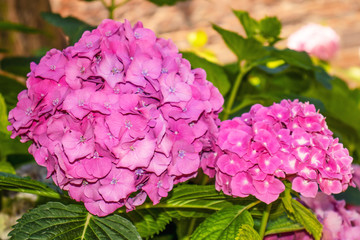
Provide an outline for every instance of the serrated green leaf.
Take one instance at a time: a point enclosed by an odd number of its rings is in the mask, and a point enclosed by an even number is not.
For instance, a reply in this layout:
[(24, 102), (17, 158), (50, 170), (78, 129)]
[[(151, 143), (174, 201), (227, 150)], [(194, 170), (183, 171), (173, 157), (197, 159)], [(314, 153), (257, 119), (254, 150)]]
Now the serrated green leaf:
[(289, 218), (285, 212), (283, 212), (280, 216), (272, 217), (271, 215), (267, 223), (265, 235), (276, 234), (290, 232), (297, 231), (305, 229), (304, 228), (301, 224)]
[(93, 30), (95, 27), (88, 24), (77, 19), (72, 17), (68, 17), (64, 18), (57, 14), (47, 12), (41, 14), (44, 19), (51, 24), (55, 26), (60, 27), (69, 38), (69, 41), (70, 45), (74, 45), (80, 38), (85, 30)]
[(6, 21), (0, 21), (0, 30), (3, 31), (16, 31), (25, 33), (32, 34), (40, 33), (41, 31), (35, 28), (29, 27), (22, 24)]
[(322, 225), (318, 220), (314, 214), (308, 209), (300, 203), (294, 199), (292, 199), (292, 205), (295, 211), (294, 216), (297, 222), (304, 226), (305, 230), (314, 237), (315, 240), (320, 240), (321, 238), (323, 226)]
[(312, 70), (313, 68), (313, 64), (310, 57), (309, 56), (306, 52), (300, 52), (289, 49), (285, 49), (281, 50), (273, 48), (272, 47), (271, 52), (272, 56), (282, 59), (287, 63), (294, 66), (308, 70)]
[(254, 19), (250, 17), (248, 12), (239, 10), (234, 10), (233, 12), (236, 16), (242, 25), (245, 31), (248, 38), (250, 38), (254, 36), (254, 35), (258, 33), (259, 23)]
[(30, 62), (34, 62), (38, 63), (40, 61), (40, 57), (6, 57), (8, 58), (4, 58), (0, 61), (0, 65), (1, 69), (5, 71), (13, 74), (19, 76), (26, 77), (26, 76), (30, 71)]
[(223, 96), (229, 91), (230, 87), (230, 83), (222, 67), (214, 63), (210, 62), (205, 59), (200, 57), (193, 53), (189, 52), (182, 52), (184, 58), (190, 61), (192, 68), (201, 68), (205, 70), (207, 75), (207, 80), (208, 80), (214, 84), (214, 86), (218, 88), (220, 92)]
[(261, 19), (259, 23), (260, 34), (265, 38), (272, 38), (276, 40), (279, 36), (281, 32), (281, 22), (275, 17), (266, 17), (262, 19)]
[(295, 211), (292, 205), (291, 187), (291, 183), (289, 182), (285, 182), (285, 190), (282, 194), (282, 199), (281, 197), (282, 203), (284, 207), (290, 214), (294, 214), (295, 212)]
[(60, 196), (59, 192), (50, 187), (44, 183), (28, 178), (26, 178), (11, 174), (2, 172), (0, 172), (0, 190), (8, 190), (18, 192), (22, 192), (29, 193), (52, 198), (57, 198), (59, 200)]
[(112, 240), (129, 240), (142, 239), (130, 221), (116, 214), (101, 218), (90, 214), (86, 210), (83, 206), (73, 204), (69, 205), (64, 205), (58, 202), (50, 202), (40, 206), (23, 215), (9, 235), (11, 240), (25, 239), (34, 240), (38, 239), (45, 240), (98, 240), (103, 239)]
[(228, 206), (232, 206), (232, 202), (230, 200), (235, 201), (239, 204), (245, 205), (253, 202), (254, 198), (238, 198), (236, 199), (225, 195), (215, 190), (214, 186), (206, 186), (182, 184), (175, 187), (174, 188), (167, 198), (165, 198), (158, 204), (153, 206), (151, 203), (146, 203), (136, 208), (135, 210), (128, 213), (123, 213), (123, 216), (130, 219), (138, 229), (142, 237), (150, 237), (164, 229), (167, 224), (173, 219), (194, 218), (199, 218), (208, 217), (216, 211)]
[(254, 224), (251, 214), (248, 212), (246, 207), (234, 205), (223, 209), (206, 218), (204, 222), (200, 224), (193, 234), (191, 238), (193, 240), (225, 240), (229, 239), (233, 240), (237, 235), (239, 229), (244, 223), (252, 227)]
[(252, 38), (245, 39), (241, 36), (234, 32), (226, 30), (214, 24), (213, 23), (213, 28), (221, 35), (226, 44), (230, 49), (237, 57), (239, 61), (244, 60), (257, 60), (263, 57), (267, 54), (267, 50), (263, 47), (261, 43), (256, 40)]
[(167, 212), (162, 209), (152, 209), (151, 208), (147, 209), (135, 210), (127, 213), (124, 216), (128, 218), (133, 222), (137, 229), (141, 237), (146, 238), (151, 237), (156, 234), (157, 234), (165, 229), (166, 225), (172, 220), (172, 218)]
[(242, 224), (244, 225), (241, 225), (236, 237), (235, 240), (261, 240), (261, 238), (258, 233), (257, 233), (253, 227), (247, 224)]

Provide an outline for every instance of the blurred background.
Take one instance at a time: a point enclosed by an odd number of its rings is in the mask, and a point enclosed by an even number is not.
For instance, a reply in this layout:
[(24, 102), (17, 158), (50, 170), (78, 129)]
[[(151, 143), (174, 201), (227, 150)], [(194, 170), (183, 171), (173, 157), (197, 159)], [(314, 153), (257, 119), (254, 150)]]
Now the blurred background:
[[(212, 29), (211, 23), (215, 23), (226, 29), (242, 33), (243, 30), (235, 16), (231, 13), (232, 9), (248, 11), (252, 17), (259, 19), (265, 16), (277, 16), (283, 24), (281, 36), (285, 39), (292, 33), (307, 23), (318, 23), (332, 27), (341, 38), (341, 49), (331, 63), (335, 71), (340, 68), (336, 73), (346, 79), (350, 79), (351, 86), (358, 86), (357, 70), (350, 67), (360, 66), (360, 1), (356, 0), (226, 0), (219, 1), (215, 0), (182, 0), (171, 6), (165, 5), (160, 7), (147, 0), (114, 0), (115, 4), (124, 4), (114, 10), (114, 19), (121, 21), (126, 18), (133, 24), (137, 21), (142, 21), (145, 27), (152, 29), (158, 37), (171, 38), (180, 50), (187, 50), (191, 47), (189, 41), (189, 34), (199, 30), (206, 34), (207, 40), (205, 47), (213, 53), (220, 63), (226, 63), (234, 61), (235, 57), (225, 45), (219, 34)], [(0, 32), (0, 46), (6, 46), (8, 55), (42, 55), (44, 51), (54, 47), (62, 50), (67, 44), (60, 30), (54, 28), (42, 19), (40, 13), (51, 11), (65, 17), (72, 16), (92, 25), (96, 26), (105, 18), (109, 17), (109, 11), (105, 8), (104, 4), (110, 5), (111, 0), (94, 1), (84, 0), (38, 0), (34, 1), (22, 0), (0, 0), (0, 20), (4, 20), (23, 24), (41, 30), (43, 34), (31, 34), (12, 31)], [(278, 42), (278, 47), (286, 47), (286, 40)], [(164, 2), (164, 0), (154, 0), (152, 1)]]

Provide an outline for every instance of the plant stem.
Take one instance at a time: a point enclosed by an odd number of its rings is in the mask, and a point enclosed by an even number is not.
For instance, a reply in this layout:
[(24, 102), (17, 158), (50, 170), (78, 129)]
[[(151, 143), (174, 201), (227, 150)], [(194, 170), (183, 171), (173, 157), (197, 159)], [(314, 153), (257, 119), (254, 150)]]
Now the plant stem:
[(230, 114), (231, 114), (232, 109), (236, 96), (236, 95), (241, 84), (242, 80), (245, 75), (250, 69), (245, 67), (242, 69), (240, 69), (240, 72), (237, 77), (235, 81), (235, 83), (230, 94), (230, 96), (226, 106), (224, 110), (224, 115), (223, 113), (222, 119), (223, 121), (228, 119)]
[(262, 217), (261, 223), (259, 231), (260, 238), (263, 239), (264, 237), (267, 224), (271, 209), (272, 205), (272, 203), (271, 203), (267, 205), (264, 213)]

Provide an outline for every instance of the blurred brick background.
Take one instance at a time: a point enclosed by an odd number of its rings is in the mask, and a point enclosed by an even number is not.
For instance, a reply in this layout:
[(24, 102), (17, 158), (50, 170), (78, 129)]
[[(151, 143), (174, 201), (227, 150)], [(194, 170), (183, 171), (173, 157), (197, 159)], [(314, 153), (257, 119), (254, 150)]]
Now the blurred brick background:
[[(286, 38), (304, 24), (312, 22), (323, 24), (334, 28), (341, 38), (341, 49), (338, 55), (332, 62), (334, 66), (341, 67), (360, 66), (360, 57), (359, 53), (360, 41), (360, 0), (220, 0), (188, 0), (184, 2), (180, 2), (173, 6), (158, 7), (150, 2), (143, 0), (132, 0), (115, 11), (115, 20), (127, 19), (133, 23), (137, 21), (142, 21), (145, 27), (152, 29), (161, 37), (172, 39), (181, 50), (190, 47), (185, 38), (189, 32), (199, 29), (203, 30), (208, 34), (209, 39), (207, 47), (214, 51), (221, 62), (229, 62), (235, 59), (234, 55), (227, 49), (219, 36), (211, 27), (211, 23), (215, 23), (225, 28), (242, 33), (242, 29), (235, 16), (231, 13), (232, 9), (249, 11), (250, 15), (256, 19), (260, 19), (265, 16), (277, 16), (281, 21), (283, 25), (282, 37)], [(76, 0), (50, 0), (51, 10), (65, 16), (73, 16), (93, 25), (99, 24), (101, 20), (107, 17), (107, 11), (99, 1), (91, 2)], [(285, 46), (287, 42), (283, 41), (278, 44), (279, 48)]]

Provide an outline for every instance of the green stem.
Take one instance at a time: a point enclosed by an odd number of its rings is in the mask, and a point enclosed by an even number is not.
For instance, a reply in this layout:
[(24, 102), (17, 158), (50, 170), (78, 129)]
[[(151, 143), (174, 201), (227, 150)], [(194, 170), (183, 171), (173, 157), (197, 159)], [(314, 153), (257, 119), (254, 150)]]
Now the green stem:
[(271, 203), (269, 204), (268, 204), (262, 217), (261, 223), (259, 231), (260, 238), (263, 239), (265, 235), (265, 232), (267, 224), (271, 209), (272, 205), (272, 203)]
[(230, 96), (226, 106), (224, 110), (224, 115), (223, 113), (222, 119), (223, 121), (228, 119), (232, 111), (232, 109), (237, 93), (240, 86), (243, 78), (245, 75), (250, 69), (245, 67), (241, 70), (240, 68), (240, 72), (237, 77), (235, 81), (235, 83), (230, 94)]

